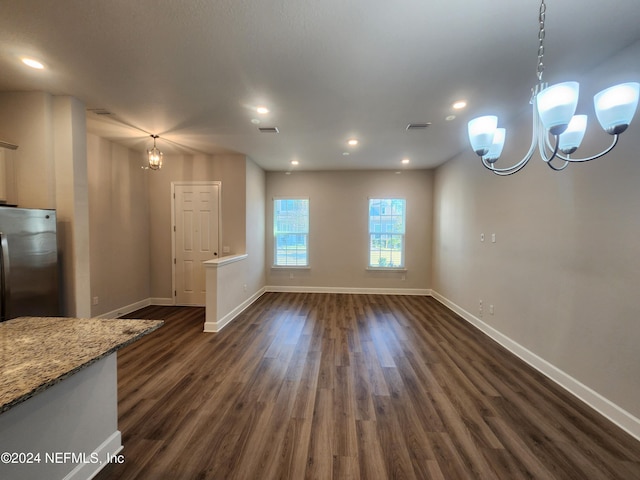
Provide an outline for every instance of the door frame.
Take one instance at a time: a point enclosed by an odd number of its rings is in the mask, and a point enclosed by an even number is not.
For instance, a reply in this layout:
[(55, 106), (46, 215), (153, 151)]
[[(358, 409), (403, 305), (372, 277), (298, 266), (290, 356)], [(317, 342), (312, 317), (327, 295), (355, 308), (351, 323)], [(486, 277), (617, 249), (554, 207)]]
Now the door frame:
[(218, 251), (220, 251), (222, 239), (222, 225), (221, 218), (222, 210), (221, 206), (222, 202), (222, 181), (171, 181), (171, 240), (172, 244), (171, 251), (172, 281), (172, 305), (176, 305), (176, 231), (176, 215), (175, 211), (176, 205), (176, 198), (175, 194), (176, 186), (218, 186), (218, 192)]

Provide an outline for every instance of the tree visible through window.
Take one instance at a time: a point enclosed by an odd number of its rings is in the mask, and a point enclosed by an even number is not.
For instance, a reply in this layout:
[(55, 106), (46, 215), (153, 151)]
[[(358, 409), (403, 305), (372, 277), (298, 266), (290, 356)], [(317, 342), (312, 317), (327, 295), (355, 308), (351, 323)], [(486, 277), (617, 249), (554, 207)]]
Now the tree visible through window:
[(286, 199), (274, 199), (274, 266), (308, 266), (309, 199), (303, 198), (288, 198)]
[(400, 268), (404, 267), (405, 208), (407, 202), (403, 199), (369, 199), (369, 267), (380, 268)]

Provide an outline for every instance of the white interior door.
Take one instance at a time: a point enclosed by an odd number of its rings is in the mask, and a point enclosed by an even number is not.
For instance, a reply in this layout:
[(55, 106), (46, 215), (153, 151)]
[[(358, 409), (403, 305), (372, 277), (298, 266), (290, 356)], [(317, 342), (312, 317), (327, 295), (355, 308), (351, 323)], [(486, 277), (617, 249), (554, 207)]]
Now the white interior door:
[(206, 282), (203, 261), (218, 258), (219, 222), (220, 182), (208, 182), (209, 183), (174, 184), (174, 285), (175, 304), (180, 305), (205, 305)]

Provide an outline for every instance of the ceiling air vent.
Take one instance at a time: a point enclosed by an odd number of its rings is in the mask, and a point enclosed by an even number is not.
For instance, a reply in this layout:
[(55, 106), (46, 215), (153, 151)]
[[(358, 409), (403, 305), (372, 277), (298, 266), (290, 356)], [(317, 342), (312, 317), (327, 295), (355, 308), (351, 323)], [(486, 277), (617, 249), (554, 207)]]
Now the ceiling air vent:
[(258, 130), (262, 133), (279, 133), (279, 131), (277, 127), (258, 127)]
[(409, 131), (424, 130), (430, 126), (432, 122), (428, 122), (424, 123), (411, 123), (407, 125), (406, 130)]
[(97, 115), (112, 115), (112, 113), (106, 109), (102, 108), (89, 108), (87, 110)]

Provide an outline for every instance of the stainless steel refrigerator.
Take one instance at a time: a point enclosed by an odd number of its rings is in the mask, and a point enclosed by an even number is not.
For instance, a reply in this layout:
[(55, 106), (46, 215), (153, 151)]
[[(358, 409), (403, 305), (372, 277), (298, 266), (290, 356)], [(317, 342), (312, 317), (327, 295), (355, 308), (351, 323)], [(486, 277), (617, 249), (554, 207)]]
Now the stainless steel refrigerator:
[(56, 217), (55, 210), (28, 209), (9, 207), (0, 207), (0, 322), (22, 316), (60, 316), (59, 288), (58, 279)]

